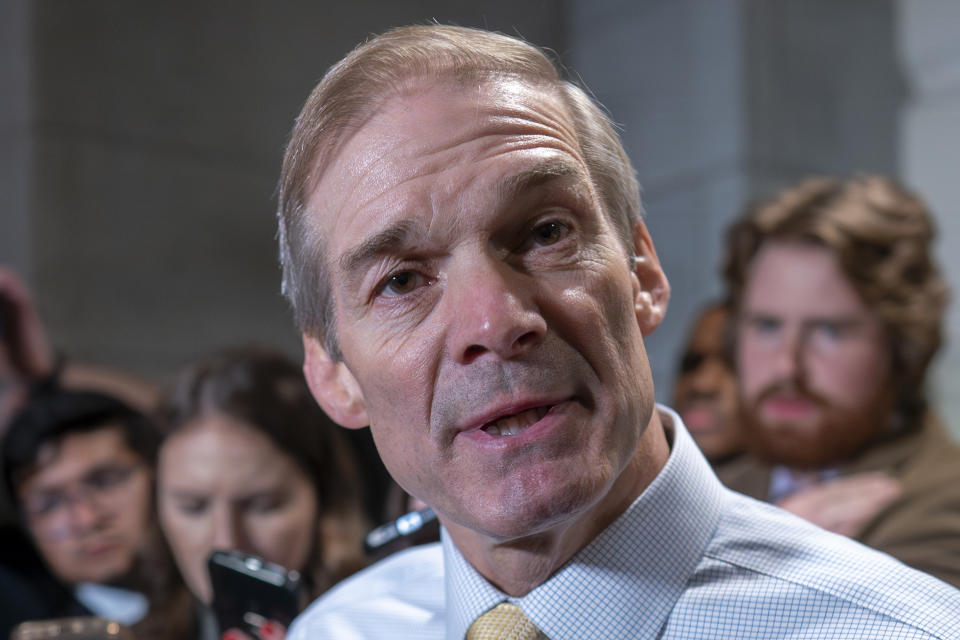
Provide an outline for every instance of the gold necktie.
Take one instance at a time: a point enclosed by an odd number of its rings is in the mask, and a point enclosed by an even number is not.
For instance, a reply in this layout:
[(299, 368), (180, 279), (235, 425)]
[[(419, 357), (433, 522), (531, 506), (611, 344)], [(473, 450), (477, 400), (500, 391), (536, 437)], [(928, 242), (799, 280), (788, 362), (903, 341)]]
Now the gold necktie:
[(466, 640), (546, 640), (546, 636), (527, 618), (519, 607), (508, 602), (504, 602), (491, 609), (477, 618), (466, 632)]

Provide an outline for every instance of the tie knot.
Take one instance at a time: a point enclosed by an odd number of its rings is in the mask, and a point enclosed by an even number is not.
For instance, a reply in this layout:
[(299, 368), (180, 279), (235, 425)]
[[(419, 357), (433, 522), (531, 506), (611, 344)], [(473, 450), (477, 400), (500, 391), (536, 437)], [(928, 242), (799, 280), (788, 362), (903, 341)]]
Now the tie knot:
[(466, 640), (539, 640), (546, 639), (545, 635), (530, 621), (519, 607), (509, 602), (503, 602), (478, 617), (469, 628), (466, 634)]

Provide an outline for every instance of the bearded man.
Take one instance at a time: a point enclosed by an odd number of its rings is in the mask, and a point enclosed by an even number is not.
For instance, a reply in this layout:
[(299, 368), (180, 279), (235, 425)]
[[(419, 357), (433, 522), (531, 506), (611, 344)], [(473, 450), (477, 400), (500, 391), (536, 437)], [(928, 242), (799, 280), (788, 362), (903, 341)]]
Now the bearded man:
[(736, 350), (743, 423), (752, 456), (719, 471), (729, 487), (775, 503), (824, 527), (855, 538), (956, 585), (960, 585), (960, 452), (929, 409), (924, 390), (925, 373), (939, 346), (947, 290), (930, 250), (935, 235), (931, 216), (922, 201), (886, 177), (862, 176), (847, 180), (809, 179), (750, 210), (729, 230), (726, 275), (737, 311)]

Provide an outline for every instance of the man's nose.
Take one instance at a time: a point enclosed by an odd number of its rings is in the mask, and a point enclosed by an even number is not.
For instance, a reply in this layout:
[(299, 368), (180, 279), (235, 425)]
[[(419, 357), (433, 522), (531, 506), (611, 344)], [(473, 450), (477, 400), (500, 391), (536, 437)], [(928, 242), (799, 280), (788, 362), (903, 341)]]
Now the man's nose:
[(778, 379), (787, 380), (797, 383), (802, 380), (805, 374), (805, 363), (807, 338), (805, 332), (799, 328), (785, 330), (782, 339), (779, 344), (775, 357), (776, 372)]
[(447, 311), (451, 316), (448, 337), (450, 350), (457, 363), (468, 364), (492, 352), (503, 359), (516, 358), (541, 341), (546, 333), (546, 322), (533, 300), (536, 283), (531, 276), (489, 255), (484, 255), (448, 275), (446, 296), (449, 304)]
[(100, 522), (104, 517), (104, 512), (94, 501), (89, 495), (75, 496), (69, 506), (69, 512), (70, 524), (73, 530), (78, 533), (84, 533), (97, 527)]

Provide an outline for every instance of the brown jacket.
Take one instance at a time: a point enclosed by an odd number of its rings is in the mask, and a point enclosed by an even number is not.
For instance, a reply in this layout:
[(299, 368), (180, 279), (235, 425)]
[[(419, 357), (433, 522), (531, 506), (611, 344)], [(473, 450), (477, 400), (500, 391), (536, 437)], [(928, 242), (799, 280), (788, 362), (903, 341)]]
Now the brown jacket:
[[(931, 574), (960, 588), (960, 450), (934, 416), (928, 415), (920, 428), (876, 444), (840, 469), (841, 475), (850, 475), (867, 471), (881, 471), (901, 481), (903, 494), (881, 511), (854, 536), (860, 542), (885, 552), (916, 568)], [(770, 483), (771, 466), (751, 458), (743, 456), (717, 469), (718, 476), (728, 487), (765, 501)]]

